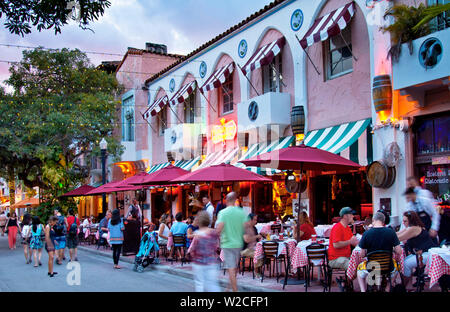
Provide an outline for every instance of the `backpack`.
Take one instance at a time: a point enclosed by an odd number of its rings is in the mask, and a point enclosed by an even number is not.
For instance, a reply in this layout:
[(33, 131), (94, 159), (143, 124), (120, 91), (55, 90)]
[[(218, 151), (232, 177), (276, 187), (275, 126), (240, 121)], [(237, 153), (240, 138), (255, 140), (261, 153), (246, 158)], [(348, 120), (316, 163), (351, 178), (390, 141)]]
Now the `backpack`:
[(65, 227), (64, 226), (64, 217), (60, 216), (59, 218), (58, 216), (58, 221), (55, 226), (54, 229), (57, 236), (64, 236)]
[(74, 217), (74, 221), (71, 225), (68, 232), (69, 234), (69, 236), (73, 237), (77, 235), (77, 219), (78, 218)]

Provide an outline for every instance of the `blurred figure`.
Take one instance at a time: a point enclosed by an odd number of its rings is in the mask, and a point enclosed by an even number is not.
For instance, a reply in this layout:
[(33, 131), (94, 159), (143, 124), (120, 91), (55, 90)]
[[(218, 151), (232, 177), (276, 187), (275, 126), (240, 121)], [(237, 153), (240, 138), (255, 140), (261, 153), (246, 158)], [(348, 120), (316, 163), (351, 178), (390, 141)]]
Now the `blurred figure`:
[(200, 211), (195, 218), (195, 223), (198, 224), (199, 228), (195, 233), (189, 253), (193, 262), (193, 268), (195, 279), (195, 288), (196, 292), (218, 292), (221, 290), (218, 282), (218, 275), (217, 256), (216, 251), (219, 246), (219, 235), (214, 229), (208, 228), (211, 221), (209, 215), (206, 211)]
[(80, 222), (78, 218), (74, 215), (74, 213), (73, 209), (69, 209), (68, 214), (67, 221), (68, 227), (67, 242), (67, 246), (69, 250), (70, 260), (71, 261), (78, 261), (77, 255), (78, 237), (78, 227), (80, 226)]
[(210, 220), (209, 228), (210, 227), (212, 226), (214, 211), (215, 210), (214, 207), (211, 202), (209, 197), (208, 196), (204, 196), (202, 199), (203, 206), (204, 204), (203, 210), (208, 212)]
[(1, 236), (4, 236), (5, 232), (7, 218), (6, 214), (6, 210), (4, 211), (0, 214), (0, 229), (2, 233)]
[(61, 265), (63, 260), (65, 260), (66, 237), (68, 227), (66, 218), (62, 215), (62, 209), (59, 207), (53, 211), (58, 220), (54, 228), (56, 234), (55, 243), (55, 251), (57, 258), (57, 265)]
[(434, 198), (432, 193), (428, 190), (421, 187), (416, 178), (412, 176), (408, 177), (406, 182), (407, 188), (413, 188), (417, 196), (426, 198), (434, 202)]
[[(244, 237), (243, 235), (244, 241), (244, 246), (241, 252), (241, 256), (250, 258), (254, 258), (255, 250), (257, 242), (261, 240), (262, 236), (258, 234), (258, 232), (255, 226), (257, 223), (258, 215), (251, 213), (248, 216), (249, 221), (245, 223)], [(262, 265), (263, 259), (259, 259), (255, 265), (255, 271), (258, 277), (259, 268)]]
[(55, 216), (51, 216), (45, 229), (45, 248), (48, 253), (49, 256), (48, 261), (48, 275), (49, 277), (53, 277), (53, 276), (58, 273), (53, 271), (53, 266), (55, 250), (56, 238), (56, 234), (54, 228), (58, 220), (59, 219)]
[(189, 216), (187, 220), (188, 227), (187, 230), (187, 238), (186, 243), (187, 241), (187, 246), (185, 247), (189, 248), (194, 236), (194, 233), (200, 228), (195, 220), (194, 216)]
[(12, 212), (8, 218), (6, 223), (6, 227), (8, 232), (8, 241), (10, 250), (16, 249), (16, 243), (18, 228), (18, 223), (17, 216), (15, 212)]
[(39, 217), (35, 215), (32, 219), (31, 236), (30, 243), (30, 247), (33, 253), (34, 263), (34, 267), (37, 267), (42, 265), (41, 260), (43, 244), (42, 238), (41, 236), (44, 232), (44, 228), (40, 221)]
[(215, 215), (217, 218), (217, 216), (221, 210), (226, 208), (226, 192), (222, 192), (221, 195), (221, 199), (218, 203), (216, 207)]
[(30, 264), (31, 262), (31, 252), (29, 246), (30, 242), (31, 228), (31, 215), (27, 212), (23, 217), (22, 222), (20, 225), (21, 231), (22, 243), (24, 251), (24, 255), (26, 260), (26, 264)]

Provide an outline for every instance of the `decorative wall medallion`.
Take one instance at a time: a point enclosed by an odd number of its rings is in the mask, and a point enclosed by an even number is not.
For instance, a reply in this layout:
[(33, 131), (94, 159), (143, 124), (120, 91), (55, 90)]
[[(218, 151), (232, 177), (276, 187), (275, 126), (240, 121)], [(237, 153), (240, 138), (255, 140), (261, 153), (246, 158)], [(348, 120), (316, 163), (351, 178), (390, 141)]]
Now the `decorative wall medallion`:
[(242, 39), (239, 44), (238, 49), (238, 53), (239, 57), (244, 58), (247, 52), (248, 47), (247, 42), (245, 39)]
[(442, 57), (443, 46), (440, 40), (433, 37), (426, 40), (421, 46), (419, 52), (419, 61), (422, 66), (426, 69), (435, 67), (440, 61)]
[(298, 31), (301, 27), (303, 23), (303, 13), (301, 9), (298, 9), (294, 11), (291, 17), (291, 22), (290, 22), (292, 30), (294, 31)]
[(172, 92), (174, 91), (175, 87), (175, 80), (173, 78), (170, 80), (169, 87), (169, 91)]
[(207, 72), (207, 66), (205, 62), (203, 61), (202, 61), (199, 68), (199, 73), (201, 78), (204, 78)]
[(253, 101), (249, 104), (248, 111), (248, 116), (251, 122), (255, 121), (257, 119), (259, 111), (258, 104), (254, 101)]
[(172, 144), (175, 144), (177, 139), (177, 134), (173, 129), (171, 136), (171, 140)]

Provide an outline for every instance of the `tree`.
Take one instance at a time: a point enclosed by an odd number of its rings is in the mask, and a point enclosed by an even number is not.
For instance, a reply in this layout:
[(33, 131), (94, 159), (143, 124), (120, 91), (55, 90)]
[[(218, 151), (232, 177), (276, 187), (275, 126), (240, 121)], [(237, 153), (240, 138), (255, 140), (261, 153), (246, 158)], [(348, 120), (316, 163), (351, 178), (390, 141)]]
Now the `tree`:
[(77, 50), (62, 49), (49, 51), (40, 48), (30, 51), (24, 51), (22, 61), (10, 67), (10, 78), (4, 82), (13, 88), (13, 94), (0, 93), (0, 115), (4, 121), (0, 125), (0, 175), (8, 177), (8, 169), (13, 168), (16, 176), (29, 188), (37, 186), (43, 191), (45, 199), (55, 203), (58, 197), (83, 180), (89, 173), (86, 166), (81, 166), (78, 161), (82, 158), (88, 166), (91, 157), (100, 155), (99, 142), (104, 136), (108, 143), (108, 154), (117, 160), (122, 152), (120, 142), (112, 136), (113, 129), (119, 125), (116, 109), (119, 103), (114, 99), (122, 91), (114, 75), (95, 69), (85, 54)]
[(110, 1), (100, 0), (8, 0), (0, 1), (0, 19), (4, 15), (6, 19), (4, 25), (11, 33), (23, 36), (27, 34), (31, 33), (32, 26), (37, 28), (38, 31), (54, 28), (55, 34), (61, 33), (61, 27), (67, 24), (71, 20), (75, 20), (81, 28), (86, 29), (90, 22), (94, 21), (104, 14), (106, 8), (110, 8)]

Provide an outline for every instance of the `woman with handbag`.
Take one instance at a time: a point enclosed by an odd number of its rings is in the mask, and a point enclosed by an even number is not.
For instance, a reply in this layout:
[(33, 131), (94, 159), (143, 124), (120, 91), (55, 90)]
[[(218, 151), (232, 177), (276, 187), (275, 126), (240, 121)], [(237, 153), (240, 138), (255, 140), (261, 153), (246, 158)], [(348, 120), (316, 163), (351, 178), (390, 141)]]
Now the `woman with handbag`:
[(32, 219), (31, 234), (30, 243), (30, 247), (32, 251), (33, 255), (34, 263), (34, 267), (37, 267), (42, 265), (41, 260), (43, 244), (43, 239), (45, 239), (44, 229), (43, 226), (40, 221), (39, 217), (35, 216)]
[(8, 237), (9, 246), (10, 250), (16, 249), (16, 244), (18, 228), (18, 223), (17, 216), (15, 212), (12, 212), (9, 217), (7, 221), (7, 225)]
[(48, 262), (48, 275), (49, 277), (53, 277), (53, 276), (58, 273), (53, 271), (53, 265), (55, 253), (55, 245), (59, 244), (56, 240), (57, 235), (54, 229), (54, 228), (58, 221), (58, 218), (55, 216), (51, 216), (46, 227), (45, 228), (45, 248), (48, 253), (49, 257)]
[(122, 247), (124, 238), (123, 232), (125, 228), (122, 219), (120, 215), (120, 211), (117, 209), (112, 212), (111, 218), (108, 222), (107, 229), (108, 227), (110, 238), (110, 243), (112, 247), (113, 251), (113, 260), (115, 269), (122, 269), (119, 265), (119, 260)]
[(29, 247), (30, 242), (30, 238), (31, 230), (30, 232), (31, 226), (31, 215), (27, 212), (23, 217), (22, 223), (20, 225), (21, 231), (20, 231), (22, 238), (22, 243), (24, 251), (24, 255), (26, 260), (26, 264), (30, 264), (31, 262), (31, 251)]

